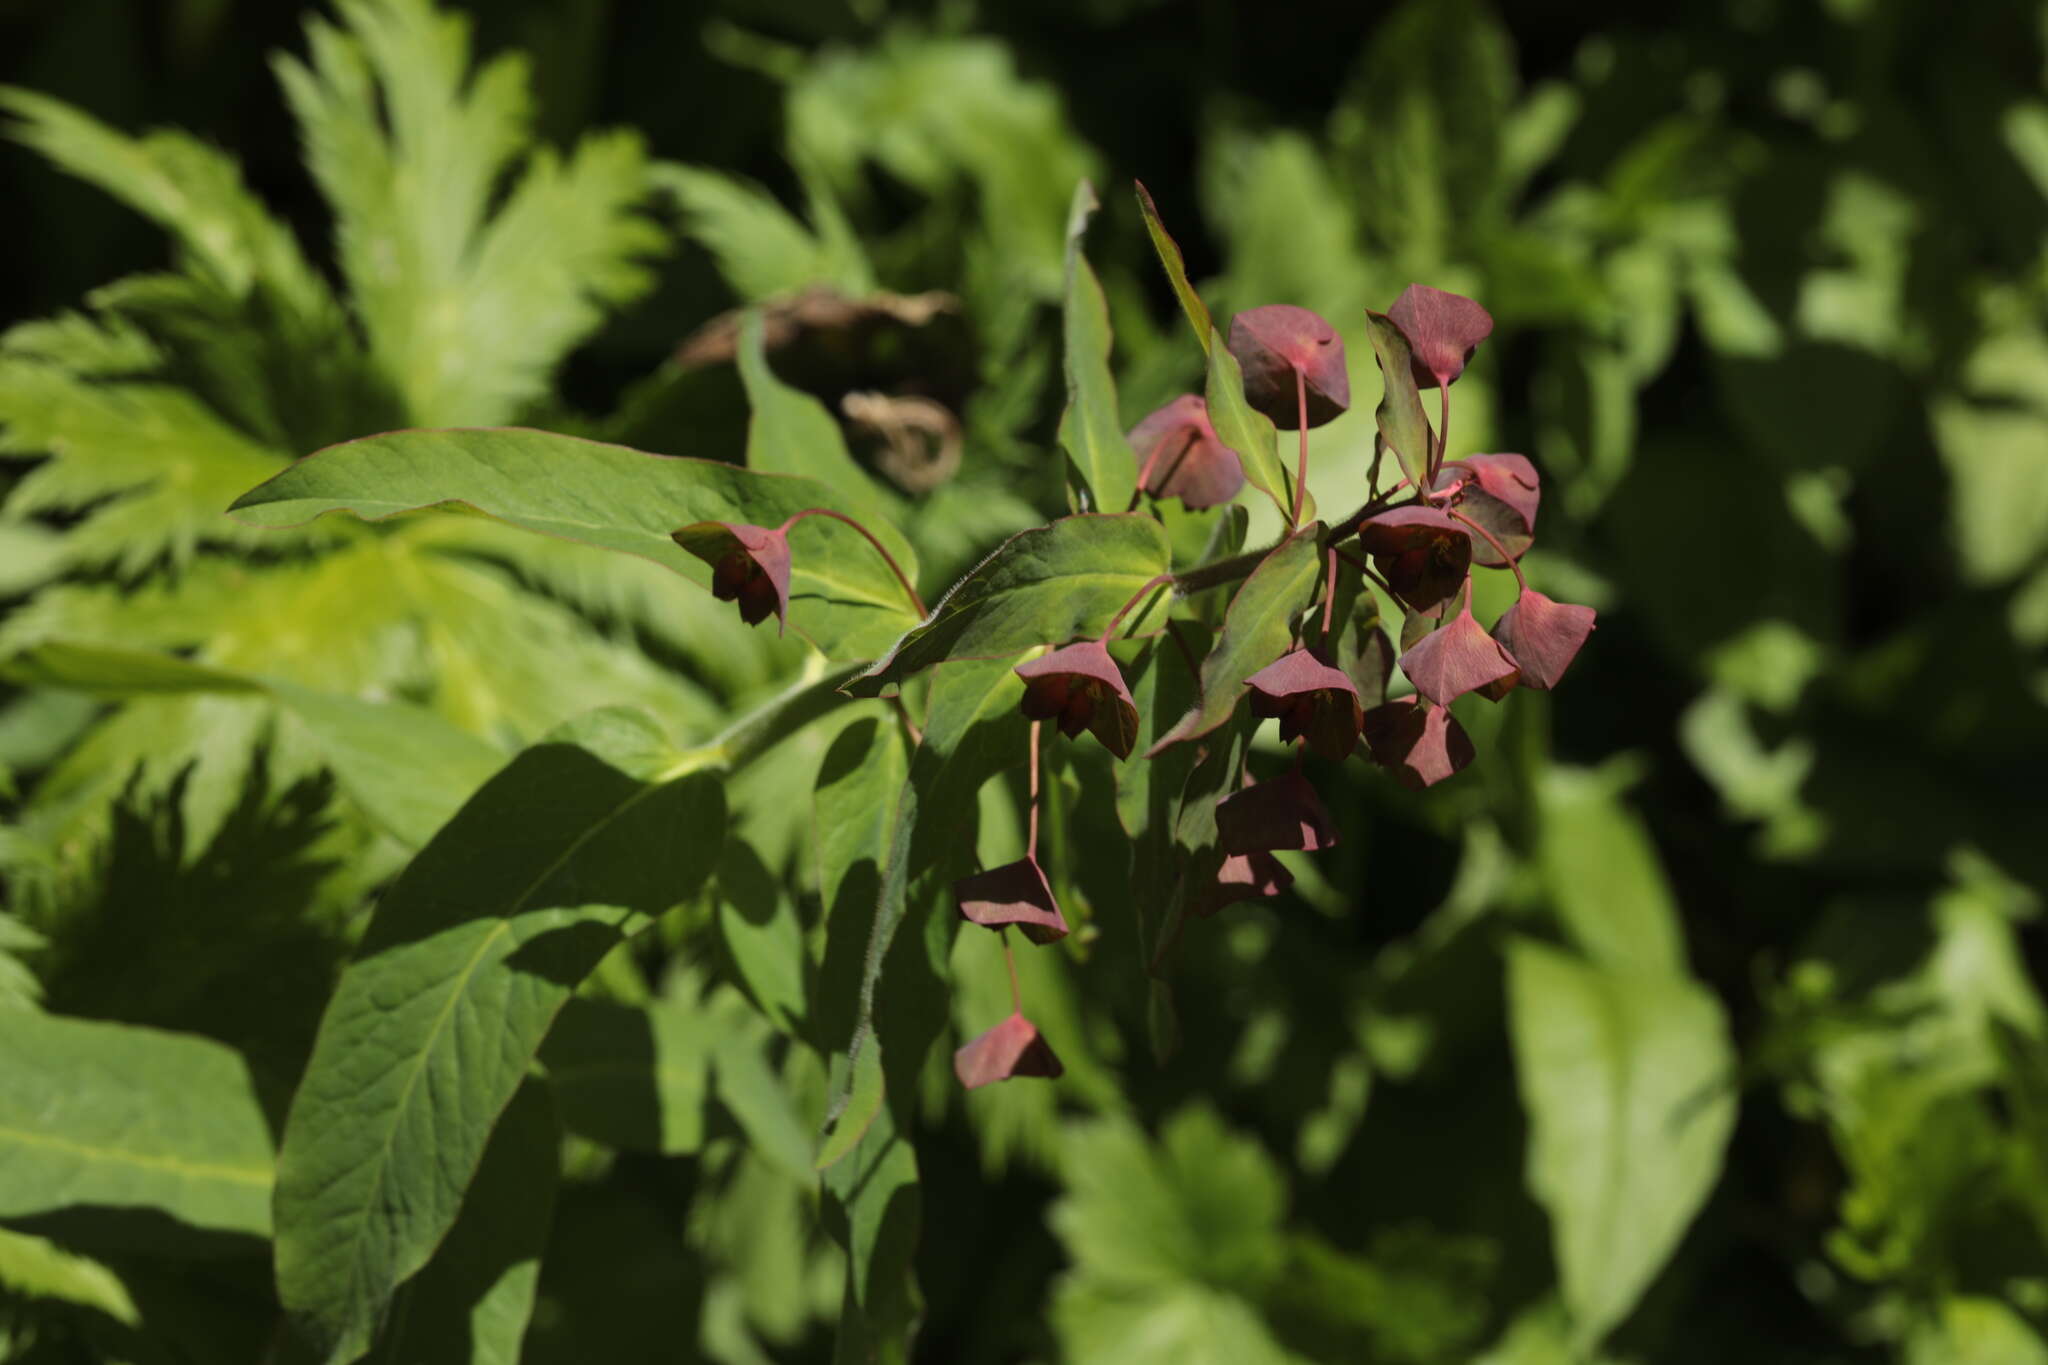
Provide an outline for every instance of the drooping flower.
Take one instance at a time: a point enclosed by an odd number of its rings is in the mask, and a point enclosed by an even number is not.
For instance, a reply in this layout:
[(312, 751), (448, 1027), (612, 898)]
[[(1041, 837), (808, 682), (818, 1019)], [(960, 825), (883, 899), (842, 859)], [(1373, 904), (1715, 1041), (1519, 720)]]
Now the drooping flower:
[(954, 1056), (954, 1072), (963, 1087), (970, 1090), (991, 1083), (1024, 1076), (1058, 1078), (1065, 1069), (1033, 1023), (1019, 1013), (1014, 1013), (958, 1049)]
[[(1440, 472), (1436, 486), (1440, 490), (1459, 480), (1464, 486), (1458, 497), (1459, 511), (1486, 529), (1509, 555), (1519, 559), (1533, 541), (1535, 523), (1540, 499), (1540, 481), (1533, 464), (1520, 454), (1480, 454), (1446, 464)], [(1472, 551), (1474, 562), (1490, 568), (1504, 568), (1508, 561), (1482, 536), (1474, 536)]]
[(1127, 435), (1139, 465), (1145, 492), (1155, 498), (1177, 498), (1192, 511), (1228, 503), (1241, 489), (1245, 481), (1240, 457), (1216, 436), (1203, 396), (1182, 395), (1145, 417)]
[(1367, 711), (1364, 734), (1372, 757), (1377, 764), (1392, 769), (1398, 780), (1412, 789), (1424, 789), (1459, 772), (1472, 761), (1475, 752), (1466, 732), (1446, 707), (1425, 704), (1419, 697), (1408, 697)]
[(737, 602), (743, 622), (753, 626), (772, 613), (778, 617), (779, 633), (786, 630), (791, 554), (786, 532), (742, 523), (698, 522), (671, 532), (673, 541), (685, 551), (712, 566), (712, 593), (717, 600)]
[(1272, 898), (1293, 885), (1294, 875), (1270, 852), (1258, 851), (1247, 854), (1232, 854), (1225, 857), (1214, 883), (1190, 906), (1190, 913), (1199, 918), (1210, 918), (1228, 906), (1247, 900)]
[(1399, 328), (1410, 344), (1413, 372), (1418, 388), (1429, 389), (1455, 382), (1478, 347), (1493, 331), (1493, 320), (1485, 308), (1468, 298), (1411, 282), (1386, 314)]
[(1243, 788), (1220, 801), (1215, 810), (1219, 846), (1226, 855), (1258, 853), (1281, 849), (1316, 851), (1336, 845), (1338, 837), (1314, 788), (1297, 769)]
[(1596, 612), (1590, 607), (1560, 603), (1529, 589), (1496, 621), (1493, 637), (1511, 653), (1520, 666), (1522, 686), (1548, 691), (1563, 676), (1595, 626)]
[(958, 911), (967, 921), (995, 930), (1014, 923), (1034, 944), (1048, 944), (1066, 936), (1070, 929), (1034, 856), (1025, 858), (957, 880), (951, 889)]
[(1418, 692), (1442, 708), (1464, 693), (1498, 685), (1502, 694), (1510, 687), (1519, 668), (1517, 660), (1472, 616), (1469, 595), (1463, 607), (1451, 621), (1428, 634), (1400, 657), (1401, 668)]
[(1120, 760), (1129, 757), (1140, 725), (1136, 706), (1118, 667), (1101, 641), (1085, 641), (1067, 645), (1017, 666), (1013, 671), (1027, 683), (1020, 709), (1033, 720), (1056, 720), (1062, 733), (1070, 738), (1087, 729)]
[(1473, 539), (1467, 529), (1437, 508), (1410, 504), (1377, 514), (1363, 522), (1357, 535), (1396, 595), (1409, 607), (1425, 613), (1451, 596), (1465, 580), (1473, 553)]
[(1288, 653), (1245, 680), (1252, 690), (1251, 709), (1255, 718), (1279, 717), (1282, 743), (1305, 737), (1310, 748), (1320, 755), (1337, 761), (1349, 756), (1356, 744), (1363, 721), (1363, 707), (1353, 678), (1302, 648)]
[(1301, 393), (1297, 388), (1296, 372), (1305, 380), (1306, 426), (1324, 425), (1349, 409), (1349, 381), (1342, 340), (1328, 322), (1307, 308), (1277, 303), (1248, 309), (1232, 318), (1226, 345), (1242, 369), (1247, 403), (1283, 428), (1295, 428), (1301, 421)]

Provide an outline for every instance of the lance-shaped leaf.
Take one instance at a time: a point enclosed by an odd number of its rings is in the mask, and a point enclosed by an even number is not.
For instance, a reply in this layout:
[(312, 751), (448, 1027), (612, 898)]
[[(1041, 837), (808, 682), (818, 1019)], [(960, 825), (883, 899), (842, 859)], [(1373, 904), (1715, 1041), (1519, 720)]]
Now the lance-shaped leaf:
[[(325, 448), (241, 496), (230, 510), (249, 525), (296, 526), (328, 512), (345, 511), (371, 522), (415, 510), (451, 504), (540, 533), (630, 553), (664, 564), (709, 587), (712, 570), (670, 539), (675, 529), (709, 521), (779, 527), (791, 514), (814, 506), (844, 510), (848, 499), (830, 485), (798, 476), (761, 473), (713, 461), (654, 455), (621, 446), (519, 428), (396, 431)], [(917, 619), (895, 577), (858, 532), (829, 518), (811, 517), (791, 530), (790, 625), (832, 658), (870, 658)], [(865, 523), (914, 580), (916, 559), (900, 534), (884, 522)]]
[(1130, 446), (1122, 430), (1110, 366), (1111, 334), (1107, 304), (1100, 284), (1080, 248), (1088, 219), (1099, 206), (1093, 187), (1085, 179), (1076, 186), (1067, 226), (1063, 315), (1064, 367), (1068, 402), (1059, 430), (1061, 444), (1089, 487), (1093, 508), (1115, 512), (1130, 506), (1135, 486), (1135, 472)]
[[(905, 633), (873, 666), (846, 686), (852, 695), (869, 696), (943, 660), (1007, 658), (1033, 646), (1096, 637), (1140, 588), (1169, 569), (1171, 546), (1159, 521), (1141, 514), (1086, 514), (1064, 518), (1013, 536), (951, 589), (924, 622)], [(1123, 619), (1125, 627), (1140, 627), (1153, 609), (1143, 603)]]
[[(924, 1058), (947, 1024), (947, 989), (943, 974), (956, 920), (932, 914), (937, 896), (923, 890), (973, 845), (961, 832), (976, 810), (974, 795), (989, 775), (1023, 761), (1027, 723), (1016, 708), (1024, 686), (1004, 660), (950, 663), (934, 675), (923, 737), (892, 809), (872, 922), (863, 940), (856, 925), (830, 925), (823, 980), (858, 977), (845, 1095), (836, 1104), (834, 1125), (819, 1159), (835, 1235), (847, 1251), (847, 1286), (840, 1324), (840, 1359), (903, 1361), (917, 1302), (912, 1270), (921, 1203), (916, 1162), (904, 1125)], [(896, 945), (899, 937), (912, 940), (910, 951)], [(829, 1008), (819, 1011), (828, 1021), (839, 1016)]]
[(1415, 486), (1422, 486), (1433, 452), (1433, 434), (1416, 384), (1411, 347), (1397, 324), (1385, 315), (1367, 311), (1367, 327), (1382, 377), (1383, 395), (1375, 415), (1380, 435), (1394, 452), (1407, 479)]
[(389, 1329), (366, 1365), (402, 1365), (413, 1361), (510, 1362), (518, 1360), (533, 1307), (560, 1174), (561, 1130), (546, 1083), (530, 1079), (520, 1088), (495, 1129), (454, 1226), (425, 1269), (404, 1286)]
[(1233, 596), (1215, 647), (1201, 665), (1200, 701), (1150, 747), (1146, 756), (1154, 756), (1173, 745), (1208, 734), (1227, 721), (1245, 695), (1245, 681), (1286, 652), (1292, 640), (1292, 619), (1307, 606), (1316, 588), (1321, 561), (1318, 545), (1322, 525), (1311, 521), (1280, 542), (1247, 577)]
[(1736, 1062), (1719, 1002), (1681, 974), (1597, 967), (1548, 947), (1525, 941), (1509, 949), (1509, 1014), (1520, 1090), (1530, 1121), (1526, 1180), (1531, 1193), (1550, 1213), (1554, 1252), (1577, 1346), (1585, 1354), (1625, 1317), (1669, 1257), (1714, 1185), (1735, 1116)]
[[(1292, 516), (1293, 468), (1279, 456), (1274, 422), (1252, 406), (1246, 396), (1242, 370), (1219, 333), (1211, 338), (1205, 394), (1209, 419), (1220, 441), (1238, 455), (1246, 479), (1274, 500), (1284, 522)], [(1313, 517), (1313, 498), (1303, 493), (1303, 517)]]
[(1209, 351), (1218, 341), (1208, 309), (1190, 283), (1181, 251), (1164, 227), (1152, 197), (1142, 182), (1134, 182), (1137, 197), (1150, 239), (1187, 318), (1205, 352)]
[(273, 1154), (269, 1130), (241, 1056), (210, 1039), (115, 1023), (62, 1017), (19, 1008), (5, 1013), (0, 1024), (0, 1220), (52, 1215), (74, 1208), (169, 1218), (199, 1233), (230, 1234), (253, 1240), (269, 1236)]
[(720, 782), (709, 772), (659, 781), (666, 742), (652, 722), (628, 712), (602, 712), (527, 749), (477, 793), (388, 890), (328, 1009), (287, 1121), (278, 1165), (276, 1265), (280, 1297), (329, 1361), (350, 1360), (367, 1348), (399, 1284), (421, 1268), (451, 1226), (499, 1115), (520, 1085), (556, 1014), (582, 977), (627, 933), (694, 893), (716, 859), (725, 824)]

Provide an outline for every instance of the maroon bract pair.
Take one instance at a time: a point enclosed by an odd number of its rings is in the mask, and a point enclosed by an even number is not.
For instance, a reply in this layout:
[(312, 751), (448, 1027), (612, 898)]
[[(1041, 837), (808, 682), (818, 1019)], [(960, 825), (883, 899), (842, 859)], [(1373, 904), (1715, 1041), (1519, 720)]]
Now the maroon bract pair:
[(701, 522), (675, 530), (670, 537), (684, 550), (712, 567), (712, 594), (719, 601), (737, 601), (743, 622), (755, 625), (772, 613), (778, 618), (779, 633), (786, 631), (792, 557), (786, 527), (771, 529), (741, 523)]

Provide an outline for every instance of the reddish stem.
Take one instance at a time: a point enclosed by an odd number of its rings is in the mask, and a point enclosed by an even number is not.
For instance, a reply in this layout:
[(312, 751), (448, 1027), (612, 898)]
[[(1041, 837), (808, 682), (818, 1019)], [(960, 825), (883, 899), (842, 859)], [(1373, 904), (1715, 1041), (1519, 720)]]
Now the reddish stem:
[(1298, 526), (1301, 520), (1305, 491), (1305, 484), (1308, 450), (1305, 373), (1297, 364), (1296, 369), (1300, 440), (1297, 471), (1290, 522), (1290, 526)]
[(1327, 548), (1326, 559), (1327, 566), (1326, 570), (1322, 611), (1322, 631), (1324, 647), (1327, 651), (1331, 627), (1331, 620), (1335, 603), (1334, 599), (1337, 571), (1337, 548), (1333, 545)]
[[(1162, 437), (1155, 445), (1139, 470), (1136, 487), (1126, 511), (1135, 510), (1141, 499), (1147, 492), (1152, 473), (1170, 441), (1170, 437)], [(1196, 438), (1191, 432), (1182, 446), (1183, 455), (1192, 446)]]
[(1513, 572), (1518, 583), (1520, 592), (1528, 592), (1528, 586), (1517, 561), (1489, 531), (1478, 523), (1454, 508), (1446, 509), (1451, 517), (1467, 525), (1485, 539), (1506, 562)]
[(1119, 625), (1132, 608), (1157, 588), (1174, 581), (1174, 575), (1168, 573), (1155, 576), (1144, 585), (1125, 603), (1118, 609), (1099, 638), (1099, 643), (1106, 644)]
[(1447, 452), (1449, 415), (1448, 382), (1443, 382), (1439, 384), (1440, 392), (1440, 422), (1435, 457), (1429, 464), (1429, 482), (1432, 486), (1442, 466)]
[(810, 508), (795, 513), (784, 522), (779, 530), (785, 533), (799, 521), (812, 516), (826, 516), (847, 525), (863, 536), (883, 559), (898, 581), (920, 618), (929, 614), (917, 591), (894, 557), (866, 527), (851, 517), (830, 509)]
[(1398, 600), (1387, 581), (1363, 561), (1357, 559), (1333, 546), (1332, 551), (1382, 589), (1391, 598)]

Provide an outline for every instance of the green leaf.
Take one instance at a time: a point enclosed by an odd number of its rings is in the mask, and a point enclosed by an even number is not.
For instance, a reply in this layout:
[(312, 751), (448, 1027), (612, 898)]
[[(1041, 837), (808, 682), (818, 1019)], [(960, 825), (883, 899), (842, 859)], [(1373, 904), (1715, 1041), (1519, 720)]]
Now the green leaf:
[(1176, 296), (1206, 355), (1211, 351), (1215, 330), (1208, 309), (1189, 281), (1181, 251), (1164, 227), (1152, 197), (1141, 181), (1135, 183), (1136, 194), (1149, 236)]
[(719, 782), (708, 773), (664, 781), (647, 767), (666, 742), (651, 721), (613, 711), (527, 749), (485, 786), (429, 844), (384, 898), (328, 1009), (288, 1119), (278, 1167), (276, 1268), (281, 1299), (332, 1362), (366, 1350), (397, 1286), (423, 1266), (450, 1226), (494, 1126), (574, 986), (623, 936), (693, 894), (717, 856), (725, 818)]
[(1686, 963), (1678, 911), (1645, 824), (1617, 797), (1612, 776), (1551, 765), (1537, 780), (1540, 827), (1538, 862), (1548, 894), (1572, 940), (1587, 956), (1605, 967), (1648, 974), (1684, 974)]
[(1625, 1318), (1680, 1240), (1719, 1176), (1724, 1148), (1735, 1121), (1735, 1059), (1722, 1009), (1712, 995), (1680, 976), (1589, 964), (1533, 942), (1520, 942), (1509, 950), (1508, 997), (1518, 1080), (1531, 1125), (1526, 1174), (1529, 1191), (1550, 1215), (1555, 1256), (1578, 1347), (1588, 1351)]
[(375, 703), (197, 664), (175, 656), (51, 640), (7, 661), (5, 675), (20, 682), (116, 698), (186, 694), (269, 694), (303, 722), (340, 784), (378, 824), (410, 847), (420, 847), (505, 760), (496, 749), (421, 708), (398, 702)]
[(1309, 522), (1280, 542), (1257, 566), (1234, 593), (1216, 644), (1202, 664), (1199, 701), (1147, 751), (1148, 755), (1212, 732), (1230, 718), (1245, 695), (1244, 681), (1285, 653), (1293, 640), (1293, 621), (1309, 604), (1323, 568), (1318, 540), (1324, 529), (1319, 522)]
[(475, 1365), (517, 1365), (538, 1287), (541, 1257), (548, 1238), (558, 1182), (561, 1132), (546, 1084), (529, 1079), (514, 1096), (493, 1132), (456, 1222), (424, 1270), (404, 1287), (385, 1335), (369, 1359), (375, 1365), (428, 1361)]
[(1367, 311), (1367, 327), (1382, 378), (1383, 394), (1374, 416), (1382, 439), (1394, 452), (1406, 478), (1419, 487), (1432, 458), (1435, 440), (1411, 369), (1412, 354), (1407, 340), (1397, 325), (1384, 315)]
[[(672, 530), (699, 521), (731, 521), (775, 527), (798, 510), (842, 505), (843, 496), (811, 479), (755, 472), (711, 461), (652, 455), (618, 446), (523, 428), (395, 432), (333, 446), (303, 460), (240, 497), (231, 509), (252, 526), (291, 527), (337, 509), (371, 521), (450, 502), (529, 530), (642, 556), (708, 585), (711, 570), (670, 541)], [(791, 619), (795, 627), (827, 654), (843, 658), (870, 657), (917, 620), (894, 577), (859, 533), (828, 518), (813, 517), (792, 528)], [(870, 521), (869, 528), (914, 578), (916, 557), (894, 528)]]
[[(854, 696), (869, 696), (941, 661), (1009, 657), (1036, 645), (1058, 644), (1099, 634), (1144, 585), (1168, 571), (1171, 551), (1163, 527), (1143, 514), (1084, 514), (1063, 518), (1012, 537), (951, 589), (924, 621), (904, 634), (876, 663), (847, 687)], [(1123, 619), (1127, 631), (1138, 627), (1152, 610), (1148, 603)]]
[(1119, 418), (1115, 384), (1110, 367), (1111, 335), (1107, 303), (1101, 286), (1080, 247), (1088, 219), (1099, 206), (1093, 187), (1084, 179), (1076, 188), (1068, 220), (1063, 315), (1064, 363), (1068, 402), (1060, 427), (1060, 442), (1089, 487), (1091, 508), (1115, 513), (1130, 506), (1136, 487), (1136, 461)]
[(76, 1208), (149, 1211), (205, 1231), (269, 1236), (272, 1151), (269, 1130), (240, 1055), (206, 1038), (16, 1009), (5, 1014), (0, 1033), (0, 1219), (18, 1219)]
[(1964, 575), (1974, 583), (1998, 583), (2016, 576), (2036, 561), (2048, 543), (2048, 491), (2038, 473), (2048, 459), (2048, 423), (2039, 409), (1999, 408), (1947, 399), (1931, 406), (1938, 451), (1949, 476), (1952, 534)]
[(720, 273), (735, 292), (750, 303), (797, 292), (811, 285), (826, 285), (848, 295), (866, 294), (874, 288), (872, 273), (855, 242), (818, 235), (762, 187), (711, 169), (661, 162), (649, 168), (649, 178), (656, 187), (669, 193), (683, 213), (683, 230), (712, 254)]
[(1943, 1298), (1932, 1320), (1916, 1327), (1908, 1338), (1902, 1357), (1905, 1365), (2048, 1365), (2048, 1344), (2025, 1318), (2001, 1301), (1987, 1296), (1951, 1294)]
[(1051, 1313), (1062, 1345), (1061, 1359), (1076, 1365), (1295, 1365), (1301, 1358), (1290, 1354), (1276, 1341), (1255, 1307), (1237, 1295), (1196, 1283), (1180, 1282), (1129, 1288), (1082, 1280), (1062, 1282), (1056, 1291)]
[(618, 1148), (670, 1155), (692, 1154), (702, 1147), (710, 1061), (710, 1041), (701, 1012), (667, 1001), (642, 1009), (579, 997), (563, 1006), (539, 1052), (565, 1129)]
[[(337, 253), (378, 367), (400, 393), (406, 417), (420, 426), (504, 423), (547, 392), (554, 365), (599, 325), (606, 309), (642, 293), (652, 279), (643, 262), (667, 243), (657, 225), (634, 210), (648, 192), (644, 153), (636, 135), (609, 132), (585, 137), (565, 157), (534, 143), (524, 57), (502, 54), (472, 73), (467, 19), (414, 0), (359, 0), (345, 7), (346, 32), (317, 19), (307, 25), (309, 62), (280, 55), (275, 68), (299, 123), (312, 173), (335, 213)], [(505, 172), (523, 156), (526, 163), (508, 187)]]
[(717, 901), (716, 920), (721, 943), (747, 993), (761, 1013), (785, 1033), (802, 1034), (808, 1014), (807, 962), (803, 928), (792, 893), (770, 872), (752, 846), (737, 840), (728, 843), (720, 856), (715, 879)]
[[(1210, 419), (1220, 441), (1238, 455), (1247, 480), (1273, 499), (1283, 522), (1292, 525), (1293, 468), (1278, 455), (1274, 423), (1246, 402), (1241, 368), (1219, 332), (1211, 338), (1205, 391)], [(1315, 510), (1313, 496), (1303, 492), (1302, 517), (1312, 518)]]
[(714, 993), (705, 1010), (712, 1027), (712, 1076), (718, 1098), (746, 1134), (754, 1155), (779, 1170), (784, 1177), (809, 1188), (815, 1179), (811, 1123), (799, 1113), (787, 1085), (770, 1064), (765, 1052), (775, 1037), (754, 1010), (729, 989)]
[(129, 1327), (140, 1327), (141, 1315), (129, 1291), (118, 1276), (103, 1263), (67, 1251), (47, 1239), (0, 1229), (0, 1289), (15, 1299), (53, 1299), (94, 1309)]
[(882, 1107), (846, 1155), (824, 1171), (823, 1182), (829, 1196), (827, 1217), (847, 1254), (845, 1288), (833, 1358), (836, 1365), (905, 1365), (909, 1358), (909, 1336), (922, 1304), (911, 1270), (921, 1224), (921, 1190), (914, 1150), (886, 1105)]
[(799, 475), (834, 489), (840, 506), (865, 521), (887, 523), (897, 512), (847, 450), (840, 427), (818, 399), (783, 382), (773, 372), (765, 354), (763, 316), (757, 308), (741, 315), (737, 362), (751, 411), (745, 462), (748, 468), (764, 473)]

